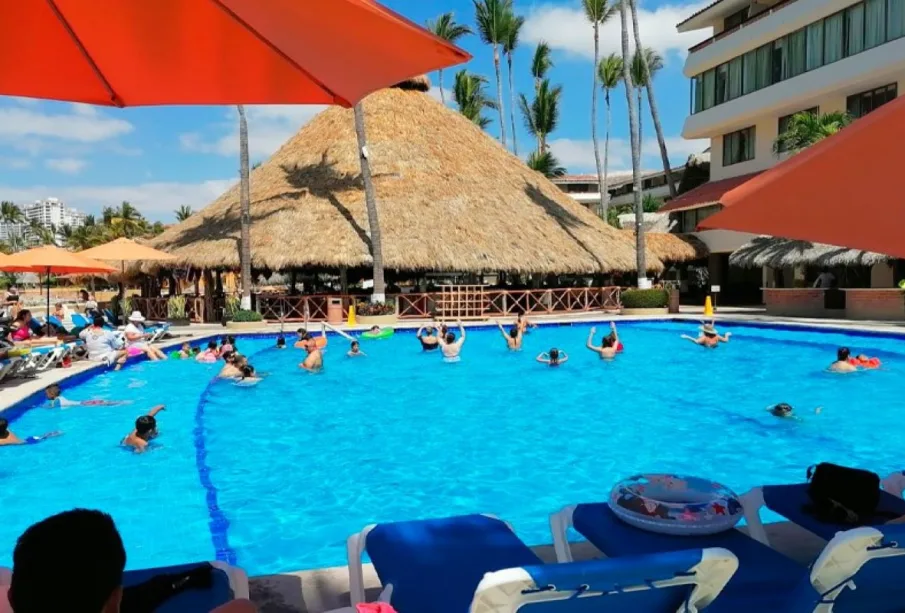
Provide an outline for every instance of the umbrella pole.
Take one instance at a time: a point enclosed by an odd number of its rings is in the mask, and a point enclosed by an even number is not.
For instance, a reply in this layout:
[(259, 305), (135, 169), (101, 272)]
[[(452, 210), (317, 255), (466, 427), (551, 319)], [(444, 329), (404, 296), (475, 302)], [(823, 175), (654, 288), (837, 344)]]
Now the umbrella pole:
[(46, 312), (45, 317), (47, 333), (47, 337), (51, 335), (51, 324), (49, 318), (51, 314), (50, 307), (50, 267), (47, 267), (46, 272), (46, 287), (47, 291), (46, 302)]

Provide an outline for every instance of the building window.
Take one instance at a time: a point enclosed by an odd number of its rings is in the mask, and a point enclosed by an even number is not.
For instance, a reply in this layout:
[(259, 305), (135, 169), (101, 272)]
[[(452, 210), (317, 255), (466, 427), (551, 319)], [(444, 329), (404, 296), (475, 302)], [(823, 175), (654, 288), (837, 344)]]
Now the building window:
[(715, 82), (716, 86), (715, 95), (715, 103), (720, 104), (728, 100), (728, 64), (722, 64), (716, 67), (716, 77)]
[(823, 58), (824, 46), (823, 42), (824, 26), (823, 22), (809, 25), (807, 29), (806, 54), (806, 70), (810, 71), (823, 65)]
[(748, 19), (749, 8), (746, 7), (730, 15), (724, 19), (724, 31), (740, 25)]
[(708, 109), (714, 106), (714, 98), (715, 70), (711, 69), (704, 73), (703, 78), (703, 109)]
[(756, 50), (756, 62), (757, 66), (756, 83), (756, 89), (761, 89), (771, 84), (771, 69), (772, 43), (767, 43)]
[[(819, 115), (819, 107), (815, 107), (796, 112), (779, 118), (777, 134), (780, 135), (784, 133), (788, 130), (789, 124), (793, 116), (800, 113), (807, 113), (817, 115)], [(783, 143), (780, 143), (780, 152), (784, 152), (786, 148)]]
[(846, 57), (859, 53), (864, 50), (864, 4), (860, 3), (850, 7), (845, 10), (845, 26), (844, 30), (845, 50)]
[(785, 65), (786, 61), (786, 36), (781, 39), (774, 41), (772, 46), (770, 80), (768, 84), (778, 83), (783, 79), (782, 75), (788, 69)]
[(730, 61), (728, 69), (728, 91), (729, 99), (733, 99), (739, 97), (742, 91), (742, 64), (743, 58), (740, 56)]
[(887, 5), (887, 40), (892, 41), (905, 35), (905, 0), (888, 0)]
[(882, 87), (852, 95), (847, 98), (847, 112), (853, 117), (858, 118), (867, 114), (885, 104), (893, 100), (897, 97), (897, 83), (893, 83)]
[(845, 17), (843, 11), (830, 16), (824, 20), (824, 64), (829, 64), (844, 58), (844, 29)]
[(886, 28), (887, 24), (886, 13), (886, 0), (866, 0), (865, 5), (865, 30), (864, 48), (869, 49), (886, 42)]
[(693, 113), (700, 112), (703, 108), (703, 75), (698, 75), (692, 80), (693, 88)]
[(723, 167), (755, 159), (755, 128), (752, 126), (723, 136)]
[(789, 35), (786, 40), (786, 61), (783, 67), (783, 79), (791, 78), (796, 76), (805, 72), (806, 62), (806, 30), (802, 29), (795, 32)]
[(755, 91), (756, 87), (756, 77), (757, 73), (756, 56), (756, 50), (745, 54), (743, 58), (743, 95)]

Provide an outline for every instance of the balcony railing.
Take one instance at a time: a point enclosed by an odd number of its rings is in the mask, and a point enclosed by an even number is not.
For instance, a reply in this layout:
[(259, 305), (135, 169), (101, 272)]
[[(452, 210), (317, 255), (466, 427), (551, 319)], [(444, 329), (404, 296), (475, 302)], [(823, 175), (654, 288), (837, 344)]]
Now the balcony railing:
[(702, 49), (719, 40), (743, 29), (752, 23), (774, 13), (774, 12), (798, 1), (799, 0), (779, 0), (781, 1), (769, 8), (748, 18), (738, 25), (723, 31), (689, 48), (689, 54)]

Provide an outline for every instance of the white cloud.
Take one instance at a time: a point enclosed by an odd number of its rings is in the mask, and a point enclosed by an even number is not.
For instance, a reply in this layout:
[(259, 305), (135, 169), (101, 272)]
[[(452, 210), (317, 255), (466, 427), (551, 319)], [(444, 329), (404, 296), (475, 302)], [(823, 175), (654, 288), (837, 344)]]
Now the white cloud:
[[(290, 137), (317, 114), (328, 107), (325, 105), (251, 105), (246, 107), (248, 126), (250, 157), (260, 158), (269, 156)], [(218, 125), (222, 135), (211, 140), (196, 132), (182, 134), (178, 137), (183, 150), (227, 156), (238, 156), (238, 115), (234, 112), (230, 112), (225, 121)]]
[[(432, 85), (428, 93), (430, 96), (438, 101), (441, 101), (441, 97), (440, 93), (441, 89), (440, 86)], [(449, 89), (444, 87), (442, 90), (445, 98), (446, 103), (448, 106), (454, 104), (454, 97), (453, 92)]]
[(115, 138), (133, 131), (134, 126), (126, 120), (109, 117), (86, 105), (72, 104), (70, 112), (56, 113), (46, 113), (33, 106), (14, 106), (0, 107), (0, 139), (11, 141), (29, 137), (53, 138), (84, 143), (94, 143)]
[(53, 158), (45, 160), (45, 166), (50, 169), (59, 172), (69, 174), (77, 174), (84, 169), (87, 164), (86, 161), (73, 158)]
[(105, 185), (101, 186), (81, 185), (54, 187), (43, 186), (17, 187), (0, 185), (0, 192), (4, 198), (17, 202), (28, 202), (51, 196), (60, 198), (69, 205), (90, 213), (99, 213), (104, 206), (117, 206), (125, 200), (133, 204), (149, 219), (170, 222), (174, 221), (173, 211), (183, 204), (189, 205), (196, 210), (203, 208), (220, 195), (234, 183), (234, 179), (215, 179), (192, 183), (166, 182), (150, 182), (132, 185)]
[(9, 157), (0, 157), (0, 169), (9, 170), (23, 170), (31, 167), (31, 161), (25, 158)]
[[(586, 59), (593, 59), (593, 41), (592, 28), (579, 4), (573, 7), (547, 3), (536, 6), (529, 12), (521, 33), (524, 41), (534, 44), (542, 40), (547, 42), (552, 48), (564, 51)], [(677, 32), (676, 25), (712, 1), (660, 5), (652, 10), (638, 6), (639, 29), (643, 43), (659, 52), (665, 59), (674, 54), (683, 57), (687, 53), (687, 49), (710, 35), (709, 31), (705, 30), (683, 33)], [(601, 57), (612, 53), (621, 54), (621, 21), (618, 11), (601, 27), (599, 40)], [(633, 36), (630, 36), (630, 47), (634, 47)]]
[[(596, 172), (592, 140), (562, 139), (550, 140), (549, 147), (561, 164), (571, 173)], [(699, 153), (711, 145), (708, 139), (687, 140), (678, 136), (666, 137), (666, 144), (671, 163), (675, 165), (684, 163), (688, 156), (693, 153)], [(609, 158), (609, 170), (616, 173), (631, 168), (631, 147), (628, 139), (617, 138), (610, 141)], [(655, 169), (662, 167), (657, 139), (645, 139), (642, 143), (642, 167)], [(604, 143), (601, 137), (600, 144), (602, 157)]]

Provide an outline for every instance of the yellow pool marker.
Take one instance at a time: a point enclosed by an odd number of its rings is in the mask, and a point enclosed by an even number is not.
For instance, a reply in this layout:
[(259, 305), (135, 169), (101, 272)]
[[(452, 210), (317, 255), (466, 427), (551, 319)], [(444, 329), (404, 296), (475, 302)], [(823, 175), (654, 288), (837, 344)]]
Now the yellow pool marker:
[(705, 300), (704, 309), (704, 315), (709, 317), (714, 315), (714, 311), (711, 298), (710, 296), (707, 296)]
[(348, 312), (348, 320), (347, 322), (350, 327), (356, 325), (355, 307), (354, 304), (350, 304)]

